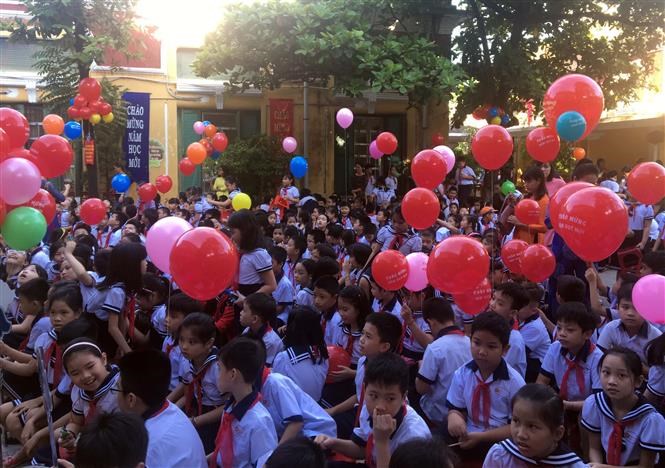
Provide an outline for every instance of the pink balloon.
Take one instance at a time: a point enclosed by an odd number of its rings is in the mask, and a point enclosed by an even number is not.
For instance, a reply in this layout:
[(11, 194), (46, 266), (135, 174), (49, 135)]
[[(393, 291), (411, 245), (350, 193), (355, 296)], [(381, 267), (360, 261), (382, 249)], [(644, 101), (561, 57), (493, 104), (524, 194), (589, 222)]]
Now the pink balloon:
[(293, 137), (289, 136), (289, 137), (284, 138), (282, 142), (282, 147), (284, 151), (290, 154), (296, 151), (297, 147), (297, 140)]
[(665, 324), (665, 276), (654, 274), (650, 274), (639, 279), (635, 284), (632, 291), (632, 301), (634, 306), (637, 311), (644, 319), (653, 323), (661, 324)]
[(454, 168), (456, 159), (453, 150), (448, 147), (444, 145), (439, 145), (433, 148), (433, 149), (439, 153), (443, 156), (445, 161), (448, 175)]
[(193, 129), (195, 133), (199, 135), (203, 134), (203, 133), (205, 129), (205, 125), (200, 121), (196, 121), (193, 125)]
[(36, 165), (26, 159), (20, 158), (10, 158), (0, 163), (0, 198), (6, 203), (10, 205), (20, 205), (29, 201), (37, 194), (40, 189), (41, 183), (41, 175)]
[(409, 265), (409, 274), (405, 284), (405, 288), (413, 292), (423, 291), (428, 284), (427, 271), (428, 255), (421, 252), (414, 252), (406, 256), (406, 259)]
[(184, 219), (173, 216), (170, 216), (159, 220), (148, 230), (146, 238), (146, 249), (152, 263), (164, 273), (170, 274), (170, 255), (174, 245), (180, 236), (184, 233), (192, 229), (191, 224)]
[(342, 108), (337, 112), (336, 116), (336, 120), (340, 127), (346, 129), (351, 126), (354, 118), (353, 112), (347, 108)]
[(377, 160), (381, 158), (384, 154), (378, 149), (377, 145), (376, 140), (372, 140), (369, 147), (369, 151), (370, 157)]

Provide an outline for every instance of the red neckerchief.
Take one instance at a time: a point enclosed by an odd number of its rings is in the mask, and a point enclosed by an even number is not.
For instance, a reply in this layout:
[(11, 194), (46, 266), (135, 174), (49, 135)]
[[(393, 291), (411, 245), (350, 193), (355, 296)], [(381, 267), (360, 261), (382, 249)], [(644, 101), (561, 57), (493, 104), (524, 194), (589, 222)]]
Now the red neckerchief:
[[(575, 375), (579, 391), (583, 396), (586, 392), (584, 373), (584, 369), (580, 364), (576, 356), (572, 359), (570, 359), (566, 356), (564, 356), (567, 364), (567, 368), (563, 376), (560, 391), (560, 395), (563, 400), (567, 400), (569, 395), (568, 388), (568, 382), (571, 371), (575, 370)], [(595, 345), (590, 342), (589, 353), (589, 357), (595, 349)]]
[(44, 356), (44, 360), (47, 366), (51, 366), (51, 358), (55, 352), (55, 362), (53, 366), (53, 380), (52, 384), (53, 388), (57, 387), (61, 379), (63, 366), (62, 363), (62, 350), (60, 346), (58, 346), (56, 341), (54, 340), (49, 346), (46, 351)]
[[(489, 426), (491, 403), (491, 399), (490, 384), (487, 383), (474, 373), (477, 383), (472, 396), (472, 417), (475, 422), (482, 422), (487, 429)], [(480, 420), (480, 409), (481, 399), (482, 397), (483, 415), (484, 422)]]
[(607, 463), (610, 465), (620, 466), (621, 464), (622, 443), (624, 430), (627, 426), (631, 425), (634, 421), (622, 421), (618, 422), (614, 421), (611, 434), (610, 434), (608, 442), (607, 459)]
[(353, 351), (355, 340), (355, 338), (352, 333), (350, 329), (349, 330), (349, 335), (347, 339), (347, 343), (345, 349), (348, 355), (351, 357), (353, 356)]
[[(232, 468), (233, 466), (234, 455), (233, 446), (233, 434), (232, 423), (236, 420), (232, 412), (224, 411), (219, 429), (215, 439), (215, 449), (209, 461), (209, 468), (217, 468), (217, 459), (221, 451), (222, 468)], [(256, 405), (261, 399), (261, 394), (258, 392), (256, 397), (249, 407), (249, 410)]]
[(388, 248), (388, 250), (399, 250), (403, 243), (404, 239), (404, 235), (395, 233), (391, 242)]
[(192, 400), (196, 391), (197, 411), (196, 417), (202, 415), (202, 396), (203, 398), (202, 379), (203, 379), (214, 360), (211, 360), (202, 366), (198, 373), (194, 374), (191, 382), (186, 386), (185, 405), (185, 413), (189, 416), (191, 412)]
[(128, 319), (129, 322), (128, 327), (128, 336), (131, 341), (134, 336), (134, 330), (136, 315), (136, 300), (134, 295), (131, 295), (124, 309), (123, 313), (124, 317)]
[(104, 231), (98, 231), (97, 234), (97, 241), (100, 248), (108, 248), (111, 236), (113, 231), (111, 230), (110, 230), (107, 235), (103, 247), (101, 245), (102, 236), (104, 233)]
[[(365, 463), (368, 467), (372, 468), (376, 468), (376, 464), (375, 464), (372, 456), (374, 447), (374, 437), (373, 432), (369, 435), (365, 449)], [(406, 414), (406, 406), (402, 406), (403, 418)]]
[(173, 348), (175, 348), (176, 345), (175, 341), (174, 343), (166, 345), (166, 353), (167, 357), (170, 357), (170, 353), (172, 352)]
[(84, 420), (84, 425), (85, 425), (95, 417), (97, 408), (98, 398), (94, 398), (89, 401), (89, 406), (88, 413), (85, 415)]

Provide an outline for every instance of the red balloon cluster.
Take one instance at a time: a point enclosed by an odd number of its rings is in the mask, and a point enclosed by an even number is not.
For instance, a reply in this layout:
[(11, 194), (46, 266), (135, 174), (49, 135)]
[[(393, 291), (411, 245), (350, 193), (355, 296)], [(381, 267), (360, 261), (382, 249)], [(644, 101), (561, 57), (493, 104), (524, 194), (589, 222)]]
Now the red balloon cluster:
[(228, 145), (228, 138), (223, 131), (219, 131), (215, 125), (207, 121), (203, 122), (197, 120), (193, 125), (193, 129), (196, 134), (201, 136), (200, 141), (191, 143), (187, 148), (186, 157), (189, 162), (179, 166), (180, 170), (183, 175), (190, 175), (194, 172), (194, 168), (190, 167), (190, 163), (195, 166), (203, 163), (207, 157), (212, 157), (216, 159), (215, 152), (221, 152), (225, 151)]
[(520, 260), (523, 253), (529, 245), (527, 242), (517, 239), (513, 239), (504, 244), (501, 249), (501, 258), (504, 264), (512, 273), (520, 275), (522, 274), (520, 263)]
[(27, 141), (30, 133), (29, 124), (26, 118), (19, 112), (11, 108), (3, 107), (0, 110), (0, 161), (5, 159), (10, 154), (15, 155), (17, 151), (22, 149)]
[(586, 188), (593, 187), (594, 185), (587, 182), (571, 182), (560, 188), (550, 200), (549, 207), (550, 220), (555, 231), (558, 229), (559, 213), (566, 202), (571, 195)]
[(515, 208), (515, 215), (520, 222), (527, 225), (538, 224), (540, 217), (540, 206), (536, 200), (530, 199), (524, 199), (518, 202)]
[(489, 270), (489, 255), (480, 242), (464, 236), (454, 236), (446, 239), (435, 247), (430, 255), (427, 266), (427, 275), (430, 283), (437, 289), (452, 294), (458, 294), (466, 292), (477, 287), (488, 274)]
[(92, 226), (99, 224), (105, 217), (107, 213), (107, 209), (103, 201), (98, 198), (91, 198), (84, 201), (81, 205), (80, 212), (81, 220)]
[(52, 178), (60, 176), (69, 170), (73, 162), (73, 150), (71, 145), (68, 140), (58, 135), (50, 134), (40, 136), (34, 141), (30, 148), (30, 155), (29, 159), (38, 167), (43, 177)]
[(534, 282), (542, 282), (554, 273), (556, 262), (555, 258), (549, 248), (539, 244), (530, 245), (521, 240), (513, 239), (504, 244), (501, 250), (501, 258), (505, 266), (513, 273), (517, 275), (521, 275)]
[(92, 124), (96, 124), (103, 120), (109, 123), (113, 118), (111, 104), (105, 101), (101, 95), (101, 85), (96, 79), (88, 77), (81, 80), (79, 84), (79, 92), (74, 99), (73, 104), (67, 109), (67, 113), (70, 118), (74, 120), (89, 120)]

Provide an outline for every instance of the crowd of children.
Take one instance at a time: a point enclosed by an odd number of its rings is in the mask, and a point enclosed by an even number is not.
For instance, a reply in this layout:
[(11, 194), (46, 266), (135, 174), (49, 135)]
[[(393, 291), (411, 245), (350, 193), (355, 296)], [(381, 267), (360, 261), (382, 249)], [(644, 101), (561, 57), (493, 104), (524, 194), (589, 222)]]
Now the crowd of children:
[[(15, 296), (5, 311), (12, 328), (0, 343), (3, 400), (0, 421), (7, 436), (22, 446), (19, 452), (4, 461), (4, 467), (51, 460), (45, 400), (39, 382), (38, 358), (44, 361), (58, 454), (64, 466), (91, 467), (131, 466), (166, 467), (352, 467), (401, 467), (656, 466), (665, 448), (665, 344), (664, 325), (646, 322), (633, 307), (632, 288), (642, 274), (665, 274), (665, 253), (659, 240), (665, 229), (656, 225), (656, 236), (648, 232), (652, 222), (665, 225), (663, 211), (654, 216), (653, 207), (632, 206), (635, 219), (626, 243), (640, 250), (641, 263), (617, 269), (615, 285), (604, 285), (596, 265), (578, 266), (565, 244), (548, 230), (547, 189), (552, 169), (534, 168), (525, 171), (526, 194), (544, 207), (542, 230), (518, 225), (510, 209), (521, 194), (498, 195), (488, 207), (474, 199), (469, 171), (461, 164), (454, 179), (437, 189), (443, 208), (436, 226), (419, 232), (409, 227), (400, 208), (397, 183), (385, 190), (386, 178), (370, 181), (377, 186), (368, 192), (358, 182), (352, 201), (297, 190), (290, 175), (284, 176), (278, 204), (233, 212), (227, 202), (239, 189), (233, 176), (215, 182), (222, 197), (195, 189), (151, 209), (126, 197), (109, 204), (108, 218), (94, 228), (76, 220), (76, 211), (69, 214), (70, 227), (51, 230), (48, 241), (27, 253), (4, 248), (0, 274)], [(384, 250), (427, 253), (450, 236), (468, 236), (483, 244), (491, 258), (492, 299), (483, 313), (467, 315), (450, 296), (427, 285), (422, 291), (386, 290), (372, 277), (371, 263)], [(200, 302), (180, 292), (172, 277), (153, 266), (144, 246), (146, 232), (159, 219), (172, 215), (228, 234), (241, 252), (236, 282), (210, 301)], [(513, 237), (541, 243), (552, 242), (558, 268), (552, 277), (538, 285), (508, 271), (500, 257), (500, 245)], [(599, 169), (589, 161), (577, 167), (573, 179), (597, 183)]]

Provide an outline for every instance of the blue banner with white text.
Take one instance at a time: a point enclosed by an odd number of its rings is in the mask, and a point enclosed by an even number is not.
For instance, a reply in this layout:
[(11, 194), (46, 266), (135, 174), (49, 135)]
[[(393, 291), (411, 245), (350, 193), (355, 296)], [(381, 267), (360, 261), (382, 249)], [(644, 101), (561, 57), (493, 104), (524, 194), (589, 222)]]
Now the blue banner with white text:
[(123, 150), (126, 166), (126, 171), (132, 180), (138, 185), (149, 181), (149, 149), (150, 93), (128, 92), (123, 94), (123, 100), (127, 102), (127, 118), (125, 134), (123, 140)]

